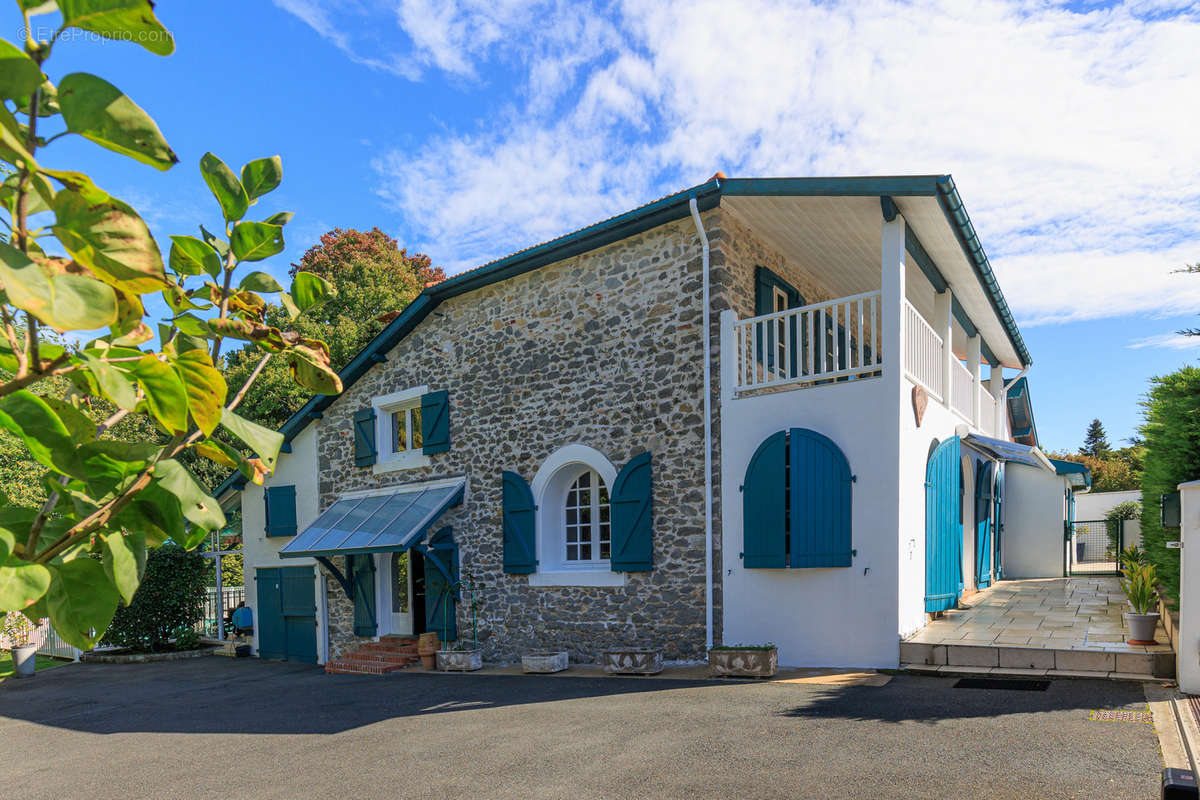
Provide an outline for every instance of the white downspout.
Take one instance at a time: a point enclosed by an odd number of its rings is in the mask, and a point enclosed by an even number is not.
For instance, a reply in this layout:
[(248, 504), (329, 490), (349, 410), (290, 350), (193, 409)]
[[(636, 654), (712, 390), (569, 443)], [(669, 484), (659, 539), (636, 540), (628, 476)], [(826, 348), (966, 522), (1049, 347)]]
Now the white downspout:
[(712, 453), (711, 375), (710, 289), (709, 274), (710, 244), (699, 214), (697, 201), (694, 197), (689, 200), (691, 215), (702, 244), (702, 310), (704, 375), (703, 384), (705, 521), (705, 603), (706, 649), (711, 648), (714, 642), (713, 605), (713, 578)]
[(1020, 371), (1019, 373), (1004, 384), (1004, 394), (1006, 398), (1008, 392), (1012, 387), (1021, 377), (1025, 376), (1030, 369), (1030, 365), (1025, 365)]

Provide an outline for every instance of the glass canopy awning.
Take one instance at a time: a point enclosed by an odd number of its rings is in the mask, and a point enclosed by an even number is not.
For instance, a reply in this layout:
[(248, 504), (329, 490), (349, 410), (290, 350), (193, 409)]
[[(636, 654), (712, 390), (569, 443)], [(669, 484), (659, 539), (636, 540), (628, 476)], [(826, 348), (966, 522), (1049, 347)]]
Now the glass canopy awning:
[(399, 487), (391, 492), (340, 499), (280, 550), (280, 557), (317, 557), (381, 552), (404, 551), (421, 540), (425, 533), (446, 510), (459, 504), (463, 501), (465, 479), (429, 488)]
[(1054, 469), (1037, 448), (1029, 445), (972, 434), (965, 436), (964, 442), (974, 448), (999, 460), (1018, 463), (1034, 467), (1050, 470)]

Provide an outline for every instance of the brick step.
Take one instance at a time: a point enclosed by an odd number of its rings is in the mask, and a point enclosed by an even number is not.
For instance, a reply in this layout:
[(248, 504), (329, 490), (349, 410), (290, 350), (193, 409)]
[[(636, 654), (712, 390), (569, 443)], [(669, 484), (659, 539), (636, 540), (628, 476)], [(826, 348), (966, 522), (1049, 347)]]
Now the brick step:
[(342, 658), (364, 661), (377, 662), (413, 663), (419, 660), (419, 656), (415, 654), (406, 654), (388, 653), (368, 652), (359, 650), (345, 653)]
[(357, 662), (343, 659), (327, 662), (325, 672), (332, 674), (360, 674), (381, 675), (405, 668), (408, 664), (376, 662)]
[(385, 642), (369, 642), (359, 645), (357, 649), (363, 651), (392, 653), (409, 654), (416, 654), (418, 651), (415, 644), (396, 644)]
[(900, 642), (900, 663), (910, 667), (937, 667), (1032, 671), (1045, 671), (1051, 673), (1088, 673), (1092, 676), (1139, 676), (1149, 678), (1170, 678), (1175, 676), (1175, 654), (1171, 652), (1124, 652), (1112, 649), (1060, 649), (996, 645), (955, 645), (912, 642)]

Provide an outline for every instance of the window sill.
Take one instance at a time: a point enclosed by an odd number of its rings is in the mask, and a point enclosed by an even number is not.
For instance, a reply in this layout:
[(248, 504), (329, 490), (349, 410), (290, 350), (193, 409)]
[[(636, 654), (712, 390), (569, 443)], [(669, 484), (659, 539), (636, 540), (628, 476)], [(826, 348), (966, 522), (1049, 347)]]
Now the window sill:
[(388, 473), (430, 466), (432, 462), (430, 458), (422, 453), (414, 453), (412, 454), (378, 461), (373, 467), (374, 474)]
[(626, 585), (626, 578), (625, 573), (607, 570), (574, 570), (548, 571), (529, 574), (529, 585), (536, 587), (571, 586), (596, 587), (620, 587)]

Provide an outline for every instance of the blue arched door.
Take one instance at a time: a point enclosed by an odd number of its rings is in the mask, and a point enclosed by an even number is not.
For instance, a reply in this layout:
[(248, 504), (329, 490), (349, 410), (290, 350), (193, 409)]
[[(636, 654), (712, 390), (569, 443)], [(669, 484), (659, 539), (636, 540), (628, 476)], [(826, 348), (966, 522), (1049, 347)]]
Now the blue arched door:
[(962, 591), (962, 552), (960, 439), (956, 436), (941, 443), (930, 456), (927, 468), (926, 487), (926, 577), (925, 610), (930, 613), (942, 611), (955, 607)]
[(989, 587), (993, 579), (992, 561), (993, 507), (993, 463), (982, 460), (977, 469), (975, 493), (976, 549), (975, 567), (977, 588), (981, 589)]

